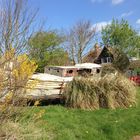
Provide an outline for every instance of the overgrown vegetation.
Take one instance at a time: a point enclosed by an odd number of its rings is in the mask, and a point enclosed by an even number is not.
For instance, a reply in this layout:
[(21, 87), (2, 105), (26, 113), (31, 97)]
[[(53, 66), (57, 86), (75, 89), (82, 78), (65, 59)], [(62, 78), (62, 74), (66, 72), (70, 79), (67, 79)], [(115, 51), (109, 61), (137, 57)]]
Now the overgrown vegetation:
[[(1, 73), (0, 88), (0, 122), (1, 126), (0, 131), (0, 139), (4, 140), (6, 139), (10, 140), (15, 139), (22, 140), (27, 138), (28, 139), (31, 137), (41, 137), (36, 130), (38, 128), (33, 127), (33, 124), (27, 125), (21, 125), (18, 121), (19, 119), (22, 120), (21, 116), (25, 114), (24, 109), (17, 109), (16, 105), (17, 106), (25, 106), (26, 104), (26, 100), (24, 100), (24, 99), (26, 92), (26, 85), (30, 77), (33, 74), (37, 67), (36, 63), (34, 61), (30, 60), (26, 54), (22, 54), (17, 56), (13, 55), (15, 54), (15, 49), (12, 48), (4, 54), (1, 58), (0, 63), (3, 64), (0, 69)], [(32, 127), (32, 129), (30, 132), (30, 127)]]
[(136, 91), (134, 86), (133, 83), (123, 76), (119, 74), (116, 75), (112, 74), (108, 74), (101, 78), (97, 77), (89, 78), (85, 78), (79, 77), (81, 78), (76, 78), (71, 82), (69, 83), (64, 92), (64, 94), (65, 104), (69, 107), (85, 109), (89, 109), (94, 110), (92, 109), (107, 108), (112, 108), (110, 109), (119, 108), (126, 108), (137, 105), (136, 104)]
[[(32, 108), (28, 109), (31, 111), (27, 111), (28, 108), (18, 107), (12, 107), (12, 105), (9, 109), (9, 112), (5, 112), (5, 114), (0, 112), (0, 120), (1, 124), (0, 131), (0, 140), (6, 140), (4, 139), (13, 140), (37, 140), (42, 139), (47, 137), (46, 134), (47, 133), (43, 133), (43, 129), (35, 125), (35, 121), (39, 119), (40, 117), (40, 113), (32, 114), (33, 115), (30, 119), (29, 116), (32, 112), (33, 113), (34, 108), (33, 110)], [(26, 118), (27, 120), (24, 119)], [(2, 119), (4, 120), (1, 120)]]
[(5, 131), (10, 132), (8, 133), (12, 138), (13, 134), (18, 140), (22, 139), (23, 140), (33, 140), (31, 139), (40, 140), (40, 139), (47, 140), (45, 139), (52, 140), (77, 140), (82, 139), (91, 140), (132, 140), (133, 136), (140, 135), (140, 116), (139, 118), (140, 110), (140, 90), (138, 87), (137, 94), (137, 99), (138, 103), (137, 107), (133, 107), (126, 109), (117, 109), (113, 110), (107, 109), (103, 109), (92, 111), (88, 111), (77, 109), (71, 109), (60, 106), (35, 107), (33, 108), (28, 107), (24, 108), (19, 108), (19, 110), (24, 110), (22, 114), (18, 119), (14, 120), (14, 123), (9, 121), (4, 123), (0, 129), (0, 134), (5, 134)]

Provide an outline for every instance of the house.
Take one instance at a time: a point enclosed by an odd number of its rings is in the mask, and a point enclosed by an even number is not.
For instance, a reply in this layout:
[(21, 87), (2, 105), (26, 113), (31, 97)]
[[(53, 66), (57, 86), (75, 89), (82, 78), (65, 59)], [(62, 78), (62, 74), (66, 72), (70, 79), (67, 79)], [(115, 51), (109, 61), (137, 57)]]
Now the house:
[(96, 43), (94, 47), (94, 50), (92, 50), (87, 54), (83, 57), (83, 62), (86, 63), (86, 62), (93, 63), (102, 64), (106, 63), (110, 63), (112, 62), (114, 58), (113, 53), (113, 49), (111, 47), (107, 46), (105, 46), (102, 48)]
[(94, 63), (96, 59), (97, 59), (100, 54), (102, 50), (100, 46), (96, 43), (93, 49), (89, 52), (83, 57), (83, 63)]
[[(111, 63), (115, 60), (118, 60), (116, 61), (115, 61), (115, 65), (119, 67), (119, 70), (123, 69), (124, 67), (128, 66), (126, 70), (125, 68), (125, 74), (129, 79), (133, 81), (138, 85), (140, 85), (140, 59), (139, 59), (135, 57), (131, 57), (129, 60), (125, 53), (120, 53), (120, 51), (116, 49), (112, 48), (108, 46), (105, 46), (101, 49), (98, 44), (95, 44), (94, 48), (95, 49), (91, 51), (86, 55), (84, 56), (83, 61), (86, 62), (101, 64), (102, 66), (102, 74), (103, 72), (105, 73), (109, 72), (109, 73), (114, 71), (113, 68), (112, 66), (111, 68)], [(129, 65), (129, 66), (127, 65), (128, 63)]]

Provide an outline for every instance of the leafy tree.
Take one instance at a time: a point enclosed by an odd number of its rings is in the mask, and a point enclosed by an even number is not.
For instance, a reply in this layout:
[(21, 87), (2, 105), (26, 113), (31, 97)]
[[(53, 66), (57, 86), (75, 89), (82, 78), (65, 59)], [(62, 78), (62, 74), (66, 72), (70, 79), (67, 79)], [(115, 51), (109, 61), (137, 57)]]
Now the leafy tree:
[(109, 45), (109, 46), (117, 48), (126, 53), (130, 55), (130, 56), (132, 55), (136, 55), (137, 51), (137, 49), (140, 45), (140, 38), (137, 32), (129, 25), (128, 21), (127, 21), (123, 19), (121, 21), (117, 20), (113, 20), (111, 24), (102, 29), (102, 40), (104, 45)]
[(118, 71), (123, 73), (124, 72), (126, 71), (130, 63), (129, 64), (129, 60), (126, 54), (120, 50), (116, 48), (113, 50), (113, 55), (114, 59), (112, 64), (114, 68), (118, 70)]
[(55, 31), (50, 31), (48, 32), (38, 32), (34, 35), (33, 35), (29, 41), (29, 51), (30, 57), (34, 59), (37, 62), (38, 66), (37, 72), (43, 72), (46, 65), (65, 65), (67, 63), (68, 57), (67, 53), (59, 46), (64, 42), (64, 38)]

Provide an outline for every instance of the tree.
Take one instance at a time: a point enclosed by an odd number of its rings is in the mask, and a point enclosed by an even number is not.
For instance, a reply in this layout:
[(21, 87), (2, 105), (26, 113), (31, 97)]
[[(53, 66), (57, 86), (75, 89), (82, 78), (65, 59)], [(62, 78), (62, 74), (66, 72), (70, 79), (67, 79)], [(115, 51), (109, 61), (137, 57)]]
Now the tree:
[(30, 57), (36, 61), (38, 65), (37, 73), (38, 72), (43, 72), (46, 65), (65, 65), (67, 63), (68, 57), (67, 53), (59, 46), (64, 42), (64, 38), (55, 31), (49, 31), (47, 32), (38, 32), (31, 37), (29, 41), (29, 53)]
[(58, 65), (56, 66), (65, 65), (69, 64), (69, 57), (67, 52), (62, 48), (57, 48), (55, 49), (51, 52), (48, 52), (48, 55), (46, 55), (47, 65), (52, 65), (53, 66)]
[(77, 63), (82, 63), (82, 58), (83, 54), (86, 49), (87, 48), (91, 45), (90, 44), (92, 41), (95, 35), (95, 28), (93, 28), (92, 23), (89, 21), (80, 21), (76, 23), (70, 30), (67, 35), (67, 41), (66, 43), (68, 52), (74, 64)]
[(112, 66), (120, 72), (123, 73), (125, 72), (130, 64), (129, 60), (126, 54), (120, 50), (116, 48), (114, 48), (113, 53), (114, 60), (113, 61)]
[(1, 89), (0, 87), (0, 101), (2, 97), (4, 97), (10, 93), (12, 93), (14, 97), (18, 94), (19, 95), (23, 94), (22, 89), (26, 87), (26, 84), (30, 77), (33, 73), (35, 71), (36, 67), (35, 63), (28, 58), (25, 53), (26, 48), (27, 46), (28, 40), (32, 33), (32, 24), (34, 20), (37, 13), (37, 11), (32, 11), (28, 10), (28, 2), (24, 0), (1, 0), (0, 19), (0, 70), (3, 74), (3, 78), (1, 78), (0, 83), (2, 87)]
[(1, 1), (0, 20), (0, 54), (3, 55), (6, 51), (11, 49), (11, 47), (15, 49), (15, 53), (18, 54), (24, 51), (25, 51), (25, 47), (27, 46), (28, 39), (32, 33), (31, 28), (33, 22), (37, 13), (37, 9), (36, 11), (30, 11), (27, 5), (28, 4), (27, 1), (23, 0), (3, 0), (5, 1)]
[(104, 45), (109, 45), (109, 46), (117, 48), (126, 53), (130, 55), (133, 55), (137, 53), (137, 49), (140, 45), (140, 37), (139, 37), (137, 32), (132, 28), (126, 20), (122, 19), (121, 21), (117, 20), (113, 20), (111, 24), (106, 26), (107, 27), (103, 28), (101, 34), (102, 32), (102, 40)]

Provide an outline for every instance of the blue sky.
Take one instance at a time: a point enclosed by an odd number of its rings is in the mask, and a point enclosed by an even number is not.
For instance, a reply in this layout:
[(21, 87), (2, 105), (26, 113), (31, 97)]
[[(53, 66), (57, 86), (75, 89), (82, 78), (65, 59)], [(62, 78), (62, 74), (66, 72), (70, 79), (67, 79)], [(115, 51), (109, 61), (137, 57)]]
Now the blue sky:
[(39, 8), (39, 10), (36, 22), (41, 22), (39, 21), (45, 20), (46, 21), (45, 25), (46, 29), (48, 27), (52, 28), (61, 29), (63, 28), (66, 29), (70, 27), (76, 22), (81, 19), (86, 19), (91, 20), (94, 26), (98, 27), (98, 30), (100, 30), (102, 26), (106, 26), (106, 24), (110, 22), (113, 18), (117, 18), (120, 19), (122, 18), (127, 19), (132, 26), (137, 29), (140, 29), (140, 7), (139, 9), (140, 4), (140, 0), (31, 0), (29, 1), (32, 8)]

